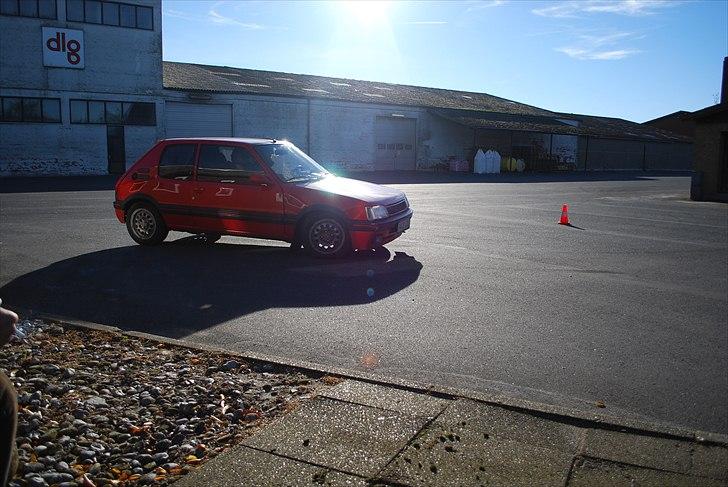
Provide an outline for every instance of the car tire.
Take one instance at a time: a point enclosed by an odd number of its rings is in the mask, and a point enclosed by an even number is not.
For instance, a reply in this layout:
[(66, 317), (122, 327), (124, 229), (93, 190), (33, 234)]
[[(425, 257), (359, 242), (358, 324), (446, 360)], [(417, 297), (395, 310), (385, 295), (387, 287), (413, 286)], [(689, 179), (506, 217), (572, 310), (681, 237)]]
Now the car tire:
[(347, 228), (341, 218), (331, 214), (324, 213), (314, 215), (307, 219), (307, 223), (304, 228), (304, 245), (309, 252), (316, 257), (327, 258), (333, 258), (342, 257), (351, 253), (351, 247), (350, 236)]
[(137, 203), (130, 208), (126, 213), (126, 223), (128, 232), (134, 241), (142, 245), (158, 245), (165, 239), (168, 234), (168, 230), (164, 221), (155, 207), (145, 203)]
[(207, 244), (212, 244), (216, 242), (220, 239), (222, 235), (218, 233), (207, 233), (203, 234), (204, 238), (204, 242)]

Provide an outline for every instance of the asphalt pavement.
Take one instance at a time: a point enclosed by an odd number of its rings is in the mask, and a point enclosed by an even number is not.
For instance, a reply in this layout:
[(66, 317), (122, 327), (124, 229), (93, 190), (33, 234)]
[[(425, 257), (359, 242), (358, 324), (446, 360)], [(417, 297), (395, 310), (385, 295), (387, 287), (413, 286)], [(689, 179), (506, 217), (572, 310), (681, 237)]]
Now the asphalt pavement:
[[(468, 390), (492, 392), (578, 408), (605, 406), (604, 411), (721, 433), (728, 432), (728, 206), (688, 201), (690, 178), (639, 173), (481, 178), (469, 176), (425, 175), (406, 185), (407, 177), (374, 176), (405, 191), (415, 212), (410, 231), (387, 246), (389, 252), (364, 254), (340, 261), (322, 261), (289, 252), (283, 243), (226, 237), (212, 246), (175, 232), (158, 248), (136, 246), (113, 215), (108, 180), (87, 178), (60, 184), (51, 180), (4, 180), (0, 186), (0, 297), (9, 305), (227, 348), (289, 358)], [(573, 227), (556, 225), (562, 204), (568, 204)]]

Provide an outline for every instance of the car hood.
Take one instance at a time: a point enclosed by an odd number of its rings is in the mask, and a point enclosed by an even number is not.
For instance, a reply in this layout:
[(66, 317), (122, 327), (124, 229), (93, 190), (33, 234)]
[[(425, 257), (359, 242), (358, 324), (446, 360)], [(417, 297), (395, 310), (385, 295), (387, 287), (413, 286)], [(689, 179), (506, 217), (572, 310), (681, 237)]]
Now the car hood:
[(302, 185), (307, 189), (321, 191), (360, 200), (372, 204), (391, 204), (402, 200), (405, 196), (404, 192), (389, 187), (358, 180), (340, 177), (331, 175), (319, 180), (308, 182)]

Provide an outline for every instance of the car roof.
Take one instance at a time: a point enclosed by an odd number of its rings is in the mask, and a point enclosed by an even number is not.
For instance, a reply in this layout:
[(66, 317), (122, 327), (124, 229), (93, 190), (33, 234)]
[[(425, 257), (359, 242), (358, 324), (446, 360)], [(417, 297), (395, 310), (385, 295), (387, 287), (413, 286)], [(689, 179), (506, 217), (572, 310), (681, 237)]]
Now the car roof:
[(197, 142), (204, 142), (206, 141), (215, 142), (242, 143), (247, 144), (254, 144), (258, 145), (265, 144), (271, 144), (284, 142), (284, 139), (262, 138), (246, 138), (224, 137), (186, 137), (182, 138), (170, 138), (162, 139), (162, 141), (173, 141), (178, 142), (182, 141)]

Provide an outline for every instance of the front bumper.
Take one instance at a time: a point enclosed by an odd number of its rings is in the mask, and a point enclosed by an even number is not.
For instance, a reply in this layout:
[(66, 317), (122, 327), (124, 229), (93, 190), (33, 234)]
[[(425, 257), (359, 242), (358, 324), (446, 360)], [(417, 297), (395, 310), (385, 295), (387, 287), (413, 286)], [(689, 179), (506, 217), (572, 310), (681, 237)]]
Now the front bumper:
[(409, 228), (409, 224), (402, 223), (411, 220), (413, 212), (409, 207), (406, 211), (385, 219), (376, 221), (351, 221), (350, 228), (351, 240), (353, 249), (360, 250), (368, 250), (385, 244), (397, 238)]

